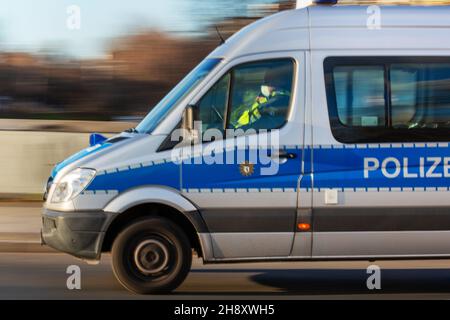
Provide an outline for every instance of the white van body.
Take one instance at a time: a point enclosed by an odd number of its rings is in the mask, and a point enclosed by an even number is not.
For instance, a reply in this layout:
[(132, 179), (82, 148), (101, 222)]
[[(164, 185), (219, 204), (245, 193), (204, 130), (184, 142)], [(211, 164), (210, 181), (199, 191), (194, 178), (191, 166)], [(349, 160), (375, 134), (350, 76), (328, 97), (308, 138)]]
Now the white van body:
[[(450, 88), (450, 7), (342, 6), (321, 5), (278, 13), (249, 25), (226, 41), (205, 59), (218, 61), (209, 73), (161, 117), (151, 132), (126, 132), (87, 149), (58, 165), (50, 178), (44, 212), (43, 241), (52, 247), (86, 259), (99, 260), (102, 252), (109, 252), (117, 236), (134, 221), (155, 213), (179, 226), (190, 240), (190, 244), (206, 262), (278, 260), (417, 258), (450, 256), (450, 102), (442, 94)], [(269, 176), (261, 175), (257, 163), (248, 176), (242, 173), (243, 164), (186, 164), (173, 161), (174, 147), (161, 148), (180, 123), (188, 105), (196, 106), (213, 86), (235, 68), (260, 61), (277, 61), (281, 59), (292, 61), (294, 75), (285, 125), (278, 129), (280, 149), (290, 156), (280, 161), (278, 174)], [(54, 201), (54, 193), (66, 176), (78, 168), (93, 169), (93, 179), (75, 196), (63, 201)], [(227, 147), (227, 139), (204, 143), (219, 153), (226, 154), (248, 147), (248, 134), (228, 139), (236, 144)], [(189, 159), (191, 146), (176, 147), (180, 159)], [(128, 284), (122, 279), (126, 287), (139, 292), (152, 292)], [(260, 139), (269, 132), (254, 133)]]

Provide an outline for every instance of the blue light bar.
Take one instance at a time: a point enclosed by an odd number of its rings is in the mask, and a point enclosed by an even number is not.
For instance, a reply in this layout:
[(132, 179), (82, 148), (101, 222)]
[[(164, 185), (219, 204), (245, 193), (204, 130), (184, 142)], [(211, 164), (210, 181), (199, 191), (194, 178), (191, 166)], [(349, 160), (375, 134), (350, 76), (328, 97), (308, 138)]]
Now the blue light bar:
[(313, 4), (320, 5), (334, 5), (338, 3), (338, 0), (312, 0)]

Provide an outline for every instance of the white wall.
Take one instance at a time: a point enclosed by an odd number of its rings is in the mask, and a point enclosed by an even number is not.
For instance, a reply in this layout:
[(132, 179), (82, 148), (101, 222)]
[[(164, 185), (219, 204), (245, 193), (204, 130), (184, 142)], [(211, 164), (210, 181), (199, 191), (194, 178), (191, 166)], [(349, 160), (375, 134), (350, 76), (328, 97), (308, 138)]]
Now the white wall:
[(56, 163), (61, 161), (70, 155), (88, 146), (89, 144), (89, 133), (83, 133), (47, 132), (27, 131), (0, 131), (0, 194), (39, 194), (43, 192), (43, 189), (52, 168)]

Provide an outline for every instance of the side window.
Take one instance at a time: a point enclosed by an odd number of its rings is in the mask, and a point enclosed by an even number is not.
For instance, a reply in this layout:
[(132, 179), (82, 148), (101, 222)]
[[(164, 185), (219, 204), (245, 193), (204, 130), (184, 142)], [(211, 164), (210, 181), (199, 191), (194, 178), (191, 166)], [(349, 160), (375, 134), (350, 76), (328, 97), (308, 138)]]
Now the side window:
[(397, 142), (431, 142), (450, 141), (450, 58), (416, 57), (344, 57), (326, 59), (324, 64), (330, 122), (333, 135), (339, 141), (344, 143)]
[(229, 116), (227, 128), (232, 129), (256, 129), (254, 130), (264, 129), (268, 130), (282, 127), (286, 121), (291, 99), (292, 85), (293, 87), (294, 64), (291, 59), (277, 59), (248, 63), (235, 67), (232, 71), (232, 83), (230, 95)]
[(446, 64), (392, 64), (390, 69), (391, 75), (393, 127), (414, 129), (417, 128), (427, 128), (431, 129), (442, 128), (450, 129), (450, 63)]
[(230, 74), (226, 74), (205, 94), (197, 104), (197, 110), (195, 120), (197, 121), (201, 121), (202, 127), (202, 131), (204, 132), (209, 129), (218, 129), (223, 131), (225, 120), (225, 112), (227, 107), (230, 78)]
[(364, 127), (371, 126), (384, 126), (386, 122), (385, 113), (384, 66), (359, 66), (353, 67), (343, 66), (334, 68), (335, 87), (338, 115), (340, 120), (344, 125), (351, 126), (360, 126)]
[(395, 67), (390, 70), (391, 87), (392, 119), (392, 126), (395, 128), (410, 128), (410, 126), (414, 121), (416, 114), (416, 105), (418, 97), (417, 95), (418, 91), (418, 74), (416, 69), (405, 66), (403, 67)]

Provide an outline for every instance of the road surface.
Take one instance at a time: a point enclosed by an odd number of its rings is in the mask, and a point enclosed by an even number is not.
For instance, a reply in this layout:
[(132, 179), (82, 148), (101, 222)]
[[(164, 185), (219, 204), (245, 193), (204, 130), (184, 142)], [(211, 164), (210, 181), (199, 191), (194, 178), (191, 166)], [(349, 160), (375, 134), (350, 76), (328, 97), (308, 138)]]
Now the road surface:
[[(371, 263), (364, 261), (332, 262), (300, 262), (203, 265), (200, 260), (194, 260), (192, 271), (182, 286), (173, 294), (166, 296), (140, 296), (129, 293), (119, 285), (113, 275), (110, 265), (110, 256), (105, 254), (99, 266), (91, 266), (68, 255), (56, 253), (30, 253), (42, 248), (38, 243), (41, 224), (41, 203), (30, 202), (0, 202), (0, 299), (201, 299), (248, 299), (252, 298), (265, 299), (350, 299), (450, 299), (450, 260), (396, 261), (375, 262), (381, 269), (381, 290), (368, 290), (366, 284), (368, 276), (366, 269)], [(81, 281), (82, 290), (68, 290), (66, 286), (67, 276), (66, 271), (67, 267), (74, 264), (80, 266), (82, 274)], [(29, 252), (17, 253), (4, 253), (18, 248)]]
[[(46, 253), (0, 253), (0, 299), (201, 299), (297, 299), (450, 299), (450, 260), (396, 261), (375, 262), (381, 269), (381, 290), (369, 291), (366, 286), (368, 262), (301, 262), (204, 265), (197, 258), (194, 262), (192, 271), (183, 285), (174, 294), (163, 296), (140, 296), (129, 293), (118, 284), (113, 275), (110, 265), (110, 255), (105, 255), (100, 264), (95, 266), (88, 265), (83, 262), (64, 254)], [(67, 276), (66, 271), (67, 267), (75, 264), (81, 267), (81, 290), (68, 290), (66, 286)]]

